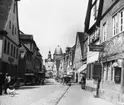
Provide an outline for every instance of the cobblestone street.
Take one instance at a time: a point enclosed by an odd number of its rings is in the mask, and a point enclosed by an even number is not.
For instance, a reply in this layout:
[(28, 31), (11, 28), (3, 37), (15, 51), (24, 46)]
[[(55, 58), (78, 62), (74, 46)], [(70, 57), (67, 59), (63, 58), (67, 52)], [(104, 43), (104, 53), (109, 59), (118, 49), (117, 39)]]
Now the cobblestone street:
[(51, 79), (52, 80), (46, 81), (48, 82), (44, 85), (34, 86), (23, 86), (18, 90), (16, 90), (16, 94), (15, 96), (7, 95), (0, 96), (0, 105), (100, 105), (112, 105), (112, 104), (104, 100), (99, 98), (95, 98), (93, 97), (93, 93), (90, 92), (85, 90), (82, 90), (79, 84), (72, 84), (72, 86), (70, 87), (66, 85), (61, 85), (63, 84), (58, 83)]
[[(23, 86), (18, 90), (16, 90), (16, 95), (14, 97), (11, 95), (4, 95), (0, 96), (0, 105), (40, 105), (38, 104), (46, 105), (46, 103), (51, 103), (51, 102), (56, 100), (54, 99), (60, 99), (58, 98), (62, 96), (61, 95), (68, 89), (68, 86), (64, 86), (61, 84), (52, 82), (50, 83), (45, 84), (47, 85), (31, 86)], [(49, 101), (50, 100), (52, 101)]]

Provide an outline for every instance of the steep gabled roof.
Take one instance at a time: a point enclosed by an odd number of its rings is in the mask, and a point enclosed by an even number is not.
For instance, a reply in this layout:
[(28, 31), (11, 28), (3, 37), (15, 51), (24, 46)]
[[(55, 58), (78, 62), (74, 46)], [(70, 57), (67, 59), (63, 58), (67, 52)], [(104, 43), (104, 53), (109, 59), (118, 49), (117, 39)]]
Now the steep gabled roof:
[(78, 37), (79, 39), (79, 40), (81, 48), (81, 53), (83, 57), (83, 45), (84, 37), (84, 33), (82, 32), (77, 32), (75, 44), (75, 48), (76, 48), (77, 40)]
[(13, 1), (14, 0), (0, 0), (0, 30), (4, 30), (6, 23), (9, 15), (9, 11), (10, 12)]

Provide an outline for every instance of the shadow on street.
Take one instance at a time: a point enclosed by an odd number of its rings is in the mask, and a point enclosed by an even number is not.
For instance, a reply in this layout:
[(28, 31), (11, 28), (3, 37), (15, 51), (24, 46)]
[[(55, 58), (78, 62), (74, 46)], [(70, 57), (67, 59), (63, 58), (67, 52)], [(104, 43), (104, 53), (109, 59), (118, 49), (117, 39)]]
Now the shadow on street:
[(23, 86), (19, 88), (19, 90), (30, 89), (40, 88), (41, 87), (31, 86)]

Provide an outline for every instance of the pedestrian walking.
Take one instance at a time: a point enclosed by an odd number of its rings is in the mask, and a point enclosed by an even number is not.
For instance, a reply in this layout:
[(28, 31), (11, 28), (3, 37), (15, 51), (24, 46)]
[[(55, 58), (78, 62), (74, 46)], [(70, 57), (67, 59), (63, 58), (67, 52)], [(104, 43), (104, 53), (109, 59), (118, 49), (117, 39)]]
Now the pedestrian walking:
[(83, 73), (82, 75), (81, 82), (81, 88), (84, 89), (85, 89), (86, 81), (86, 74)]
[(10, 75), (6, 74), (5, 81), (4, 90), (5, 88), (5, 94), (7, 94), (7, 88), (9, 88), (10, 83), (11, 79)]

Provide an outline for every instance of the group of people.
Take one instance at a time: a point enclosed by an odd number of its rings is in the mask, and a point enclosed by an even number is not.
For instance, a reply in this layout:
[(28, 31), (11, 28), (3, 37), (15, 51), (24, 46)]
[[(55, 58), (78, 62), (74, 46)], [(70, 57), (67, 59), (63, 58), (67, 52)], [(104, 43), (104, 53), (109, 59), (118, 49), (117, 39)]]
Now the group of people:
[(3, 93), (3, 88), (4, 90), (4, 94), (8, 94), (7, 93), (7, 89), (8, 89), (10, 85), (11, 77), (9, 74), (3, 75), (1, 72), (0, 74), (0, 95), (2, 95)]

